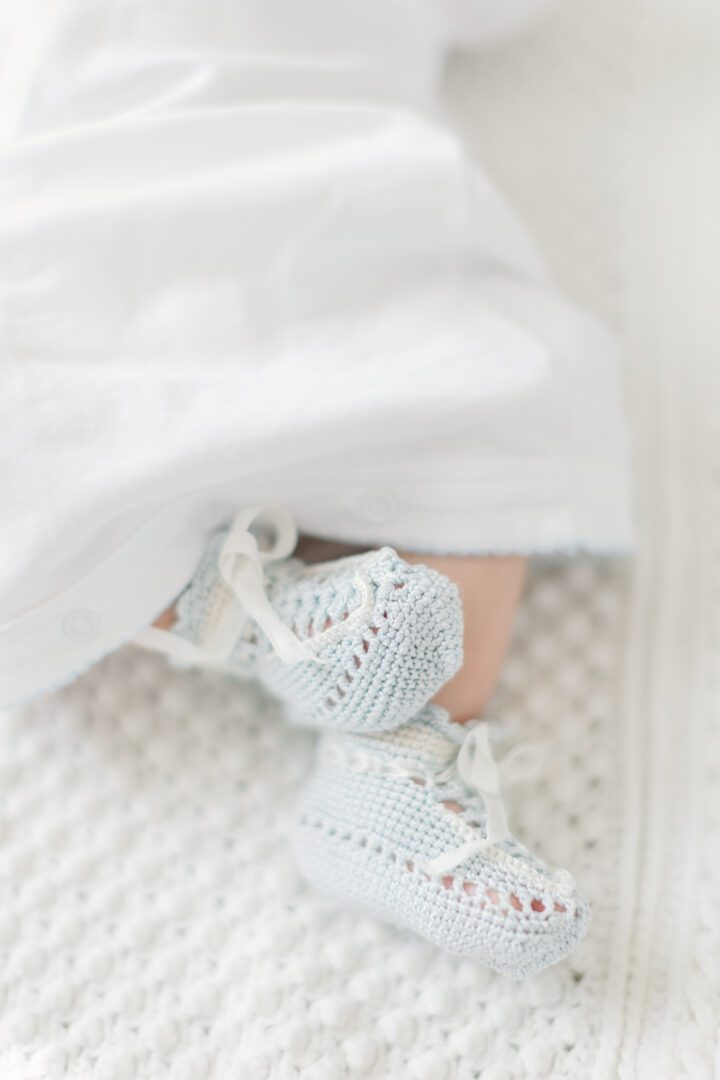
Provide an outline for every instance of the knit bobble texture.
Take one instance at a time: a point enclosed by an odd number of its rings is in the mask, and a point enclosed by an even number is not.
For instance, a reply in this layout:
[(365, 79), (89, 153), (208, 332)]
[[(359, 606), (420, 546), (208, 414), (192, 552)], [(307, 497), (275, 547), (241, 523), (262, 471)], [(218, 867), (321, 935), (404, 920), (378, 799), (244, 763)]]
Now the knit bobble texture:
[[(127, 647), (63, 690), (3, 717), (0, 726), (0, 886), (0, 1076), (5, 1080), (195, 1080), (284, 1080), (393, 1080), (434, 1068), (452, 1080), (526, 1080), (530, 1067), (517, 1048), (549, 1064), (542, 1077), (593, 1077), (597, 1060), (614, 1046), (621, 1012), (612, 1010), (626, 958), (613, 945), (634, 915), (622, 905), (628, 787), (641, 759), (623, 760), (618, 750), (625, 733), (616, 701), (623, 605), (623, 580), (607, 566), (577, 560), (561, 569), (533, 569), (492, 714), (505, 718), (512, 743), (538, 739), (553, 746), (545, 771), (522, 789), (510, 789), (512, 821), (522, 842), (551, 864), (569, 866), (594, 905), (590, 932), (568, 959), (519, 984), (472, 960), (453, 957), (413, 934), (344, 909), (303, 884), (288, 845), (294, 806), (311, 769), (316, 737), (286, 724), (282, 709), (254, 686), (204, 671), (174, 669), (152, 653)], [(672, 1076), (690, 1080), (712, 1076), (715, 1046), (717, 925), (704, 884), (713, 868), (713, 799), (701, 802), (708, 840), (694, 885), (701, 932), (693, 942), (693, 1020), (670, 1025)], [(617, 1072), (613, 1063), (597, 1077), (614, 1080)], [(356, 1063), (375, 1054), (374, 1066), (362, 1070)]]

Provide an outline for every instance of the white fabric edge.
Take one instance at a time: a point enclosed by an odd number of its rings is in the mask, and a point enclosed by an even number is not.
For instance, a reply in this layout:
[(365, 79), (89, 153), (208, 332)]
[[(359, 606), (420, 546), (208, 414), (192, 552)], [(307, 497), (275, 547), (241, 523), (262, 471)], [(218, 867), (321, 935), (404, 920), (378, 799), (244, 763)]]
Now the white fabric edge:
[[(104, 656), (131, 640), (174, 600), (190, 580), (202, 554), (209, 532), (227, 518), (219, 509), (211, 521), (198, 493), (159, 510), (91, 574), (51, 601), (0, 627), (0, 709), (14, 705), (44, 690), (62, 685)], [(513, 495), (507, 506), (495, 501), (484, 507), (483, 492), (466, 479), (466, 497), (477, 497), (477, 511), (470, 530), (467, 525), (467, 504), (458, 507), (458, 521), (453, 523), (453, 506), (439, 507), (432, 513), (420, 506), (415, 514), (403, 512), (403, 536), (389, 524), (362, 522), (353, 515), (335, 517), (332, 538), (377, 546), (385, 544), (432, 554), (510, 554), (541, 555), (574, 553), (582, 549), (600, 554), (621, 554), (631, 546), (632, 534), (624, 482), (613, 467), (574, 468), (575, 475), (583, 475), (593, 496), (579, 506), (565, 467), (549, 471), (541, 495), (525, 475), (517, 488), (512, 485), (512, 462), (497, 463), (502, 482), (512, 486)], [(454, 536), (452, 551), (447, 550), (447, 535)], [(323, 535), (321, 521), (314, 530)]]

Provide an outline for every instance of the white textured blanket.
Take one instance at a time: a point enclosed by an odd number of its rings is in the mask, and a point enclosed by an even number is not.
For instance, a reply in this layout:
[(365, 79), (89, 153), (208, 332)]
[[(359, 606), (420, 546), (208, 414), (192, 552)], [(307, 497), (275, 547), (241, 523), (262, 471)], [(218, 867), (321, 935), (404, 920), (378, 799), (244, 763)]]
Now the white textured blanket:
[(159, 659), (129, 649), (109, 659), (69, 689), (0, 719), (0, 1074), (4, 1080), (287, 1080), (396, 1080), (508, 1080), (529, 1077), (611, 1080), (710, 1080), (717, 1075), (720, 1002), (718, 845), (720, 822), (720, 451), (717, 284), (720, 278), (719, 11), (709, 0), (574, 0), (533, 37), (494, 58), (461, 62), (454, 73), (452, 101), (470, 140), (532, 224), (564, 285), (616, 327), (625, 345), (630, 406), (635, 439), (640, 541), (636, 563), (626, 570), (586, 560), (535, 569), (494, 713), (506, 719), (514, 738), (542, 738), (555, 747), (545, 776), (518, 792), (513, 812), (520, 836), (554, 861), (571, 866), (595, 908), (589, 937), (569, 961), (520, 986), (445, 956), (401, 933), (331, 909), (302, 886), (289, 859), (286, 838), (294, 794), (309, 766), (313, 738), (288, 729), (272, 706), (213, 677), (168, 671)]

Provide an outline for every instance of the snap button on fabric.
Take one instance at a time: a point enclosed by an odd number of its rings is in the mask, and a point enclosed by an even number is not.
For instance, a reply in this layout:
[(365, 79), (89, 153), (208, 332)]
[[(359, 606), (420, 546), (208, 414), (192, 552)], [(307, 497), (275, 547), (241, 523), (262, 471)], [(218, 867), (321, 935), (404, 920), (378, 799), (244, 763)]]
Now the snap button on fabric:
[(94, 637), (100, 628), (101, 622), (99, 615), (91, 609), (78, 609), (67, 613), (62, 622), (62, 631), (65, 637), (71, 640), (88, 640)]
[(396, 514), (396, 501), (390, 493), (378, 491), (365, 493), (361, 500), (361, 508), (364, 515), (367, 519), (375, 523), (384, 523), (390, 521)]

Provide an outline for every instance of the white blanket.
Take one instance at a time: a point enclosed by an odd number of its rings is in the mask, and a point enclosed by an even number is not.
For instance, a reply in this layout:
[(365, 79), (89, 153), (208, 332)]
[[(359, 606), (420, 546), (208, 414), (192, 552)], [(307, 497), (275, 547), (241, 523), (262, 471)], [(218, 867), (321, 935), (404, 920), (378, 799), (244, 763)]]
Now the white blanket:
[(309, 766), (312, 737), (289, 732), (272, 707), (212, 677), (172, 673), (156, 658), (127, 649), (52, 699), (3, 717), (0, 726), (0, 1002), (0, 1074), (8, 1080), (261, 1080), (396, 1080), (518, 1080), (533, 1076), (585, 1080), (710, 1080), (717, 1075), (720, 1004), (718, 843), (720, 518), (716, 283), (720, 279), (718, 110), (720, 13), (711, 1), (575, 0), (530, 39), (495, 57), (457, 68), (452, 99), (485, 161), (533, 224), (563, 284), (617, 327), (625, 347), (640, 515), (639, 555), (629, 573), (587, 560), (535, 570), (494, 714), (506, 718), (514, 738), (546, 738), (556, 748), (545, 776), (515, 799), (515, 822), (521, 838), (574, 871), (595, 908), (589, 938), (567, 962), (520, 986), (443, 956), (405, 935), (330, 908), (302, 886), (289, 860), (286, 842), (292, 799)]
[(444, 119), (437, 100), (450, 30), (462, 28), (464, 4), (433, 0), (199, 0), (120, 0), (104, 15), (93, 0), (27, 0), (0, 70), (0, 574), (0, 706), (15, 705), (40, 689), (61, 684), (150, 624), (188, 583), (211, 530), (243, 506), (277, 502), (291, 510), (303, 531), (335, 539), (440, 552), (619, 550), (630, 536), (626, 458), (614, 348), (607, 334), (552, 286), (524, 230)]

